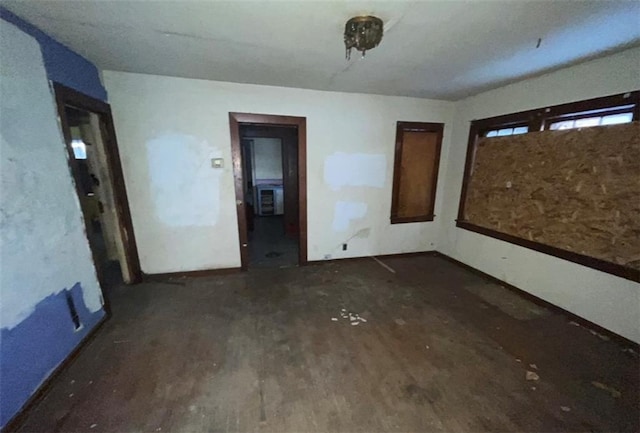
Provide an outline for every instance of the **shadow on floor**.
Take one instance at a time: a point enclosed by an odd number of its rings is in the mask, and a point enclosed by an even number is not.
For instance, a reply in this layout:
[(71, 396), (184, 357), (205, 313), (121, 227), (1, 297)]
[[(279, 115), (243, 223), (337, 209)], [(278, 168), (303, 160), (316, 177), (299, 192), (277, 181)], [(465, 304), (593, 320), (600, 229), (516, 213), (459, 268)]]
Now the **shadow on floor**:
[(249, 268), (256, 268), (273, 267), (277, 268), (298, 266), (298, 240), (295, 238), (285, 233), (284, 220), (282, 216), (256, 216), (254, 219), (254, 230), (249, 233), (249, 255), (250, 259)]

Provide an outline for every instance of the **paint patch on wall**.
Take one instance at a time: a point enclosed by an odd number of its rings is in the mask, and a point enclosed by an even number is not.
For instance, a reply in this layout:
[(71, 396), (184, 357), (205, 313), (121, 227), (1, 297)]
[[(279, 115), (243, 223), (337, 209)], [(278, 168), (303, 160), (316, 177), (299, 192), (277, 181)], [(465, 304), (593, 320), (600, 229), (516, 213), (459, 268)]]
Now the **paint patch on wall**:
[[(102, 309), (92, 313), (85, 304), (81, 283), (76, 283), (70, 290), (65, 289), (42, 299), (28, 317), (13, 328), (3, 328), (0, 332), (1, 347), (0, 356), (0, 426), (4, 426), (48, 376), (68, 355), (105, 314)], [(73, 300), (81, 327), (76, 330), (69, 309), (67, 296)]]
[(334, 215), (332, 227), (334, 232), (343, 232), (348, 230), (352, 220), (357, 219), (364, 218), (367, 212), (368, 207), (366, 203), (345, 201), (338, 201), (335, 206), (334, 211)]
[(189, 135), (170, 133), (152, 139), (146, 142), (151, 193), (157, 216), (166, 225), (172, 227), (201, 226), (211, 226), (217, 223), (220, 211), (220, 184), (221, 170), (212, 170), (210, 164), (211, 158), (220, 157), (206, 142), (200, 142), (194, 137)]
[(346, 186), (359, 186), (383, 188), (386, 180), (386, 171), (387, 167), (386, 156), (383, 154), (369, 154), (355, 153), (349, 154), (341, 152), (336, 152), (326, 158), (324, 166), (324, 182), (331, 187), (332, 190), (338, 190)]
[(2, 195), (0, 202), (0, 260), (2, 267), (0, 274), (0, 328), (13, 328), (32, 314), (37, 303), (66, 285), (71, 281), (80, 281), (84, 289), (84, 303), (92, 312), (102, 310), (99, 287), (84, 227), (78, 198), (73, 185), (67, 160), (67, 154), (57, 121), (54, 100), (50, 90), (39, 45), (36, 40), (0, 18), (0, 114), (0, 188)]

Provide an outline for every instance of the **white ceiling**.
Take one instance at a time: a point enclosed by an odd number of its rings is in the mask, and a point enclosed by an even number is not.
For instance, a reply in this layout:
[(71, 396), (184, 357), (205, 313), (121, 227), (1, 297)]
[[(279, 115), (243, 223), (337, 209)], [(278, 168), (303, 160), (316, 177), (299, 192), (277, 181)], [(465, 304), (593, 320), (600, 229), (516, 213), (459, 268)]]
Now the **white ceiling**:
[[(236, 1), (55, 1), (32, 0), (28, 1), (3, 1), (2, 5), (94, 62), (101, 69), (313, 89), (409, 96), (454, 100), (567, 65), (640, 44), (640, 1), (460, 1), (386, 2)], [(373, 14), (385, 20), (385, 35), (380, 46), (369, 52), (364, 60), (354, 53), (350, 62), (345, 60), (342, 33), (347, 19), (358, 14)]]

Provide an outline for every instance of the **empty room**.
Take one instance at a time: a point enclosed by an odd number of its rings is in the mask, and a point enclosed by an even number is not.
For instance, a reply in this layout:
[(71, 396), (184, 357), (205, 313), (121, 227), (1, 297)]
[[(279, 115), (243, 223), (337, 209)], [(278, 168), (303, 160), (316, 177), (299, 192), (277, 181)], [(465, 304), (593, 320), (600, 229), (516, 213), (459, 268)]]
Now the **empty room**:
[(29, 1), (1, 0), (0, 19), (0, 430), (9, 432), (640, 432), (640, 1), (499, 0), (431, 1)]

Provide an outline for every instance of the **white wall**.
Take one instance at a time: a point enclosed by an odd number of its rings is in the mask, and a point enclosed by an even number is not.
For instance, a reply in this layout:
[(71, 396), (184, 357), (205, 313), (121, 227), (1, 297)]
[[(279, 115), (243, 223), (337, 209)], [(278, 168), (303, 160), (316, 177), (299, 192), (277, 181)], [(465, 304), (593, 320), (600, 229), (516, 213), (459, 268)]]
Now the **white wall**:
[(253, 138), (253, 147), (255, 179), (262, 180), (283, 179), (282, 154), (282, 140), (278, 138)]
[(439, 243), (440, 251), (460, 261), (520, 288), (632, 340), (640, 343), (640, 284), (570, 262), (455, 227), (464, 168), (470, 121), (510, 113), (640, 89), (640, 47), (617, 54), (494, 90), (457, 102), (451, 145), (443, 149), (444, 191), (445, 202), (440, 220), (442, 232)]
[(65, 146), (57, 122), (57, 113), (49, 86), (39, 45), (35, 39), (0, 19), (0, 154), (0, 191), (2, 199), (0, 206), (0, 236), (1, 258), (0, 287), (0, 328), (13, 328), (33, 312), (36, 304), (48, 296), (72, 287), (77, 282), (81, 283), (85, 303), (90, 311), (95, 312), (101, 309), (100, 291), (82, 221), (81, 212), (67, 163)]
[[(408, 98), (315, 91), (104, 71), (104, 77), (113, 111), (142, 268), (145, 273), (157, 273), (240, 266), (240, 260), (231, 156), (228, 112), (242, 112), (307, 117), (308, 260), (320, 260), (329, 255), (334, 258), (431, 250), (437, 248), (439, 215), (442, 204), (442, 184), (438, 185), (435, 222), (389, 225), (396, 121), (442, 122), (446, 123), (443, 150), (448, 146), (454, 107), (450, 102)], [(224, 169), (212, 170), (209, 159), (213, 157), (224, 157)], [(349, 243), (348, 250), (343, 252), (340, 244), (358, 233)]]

